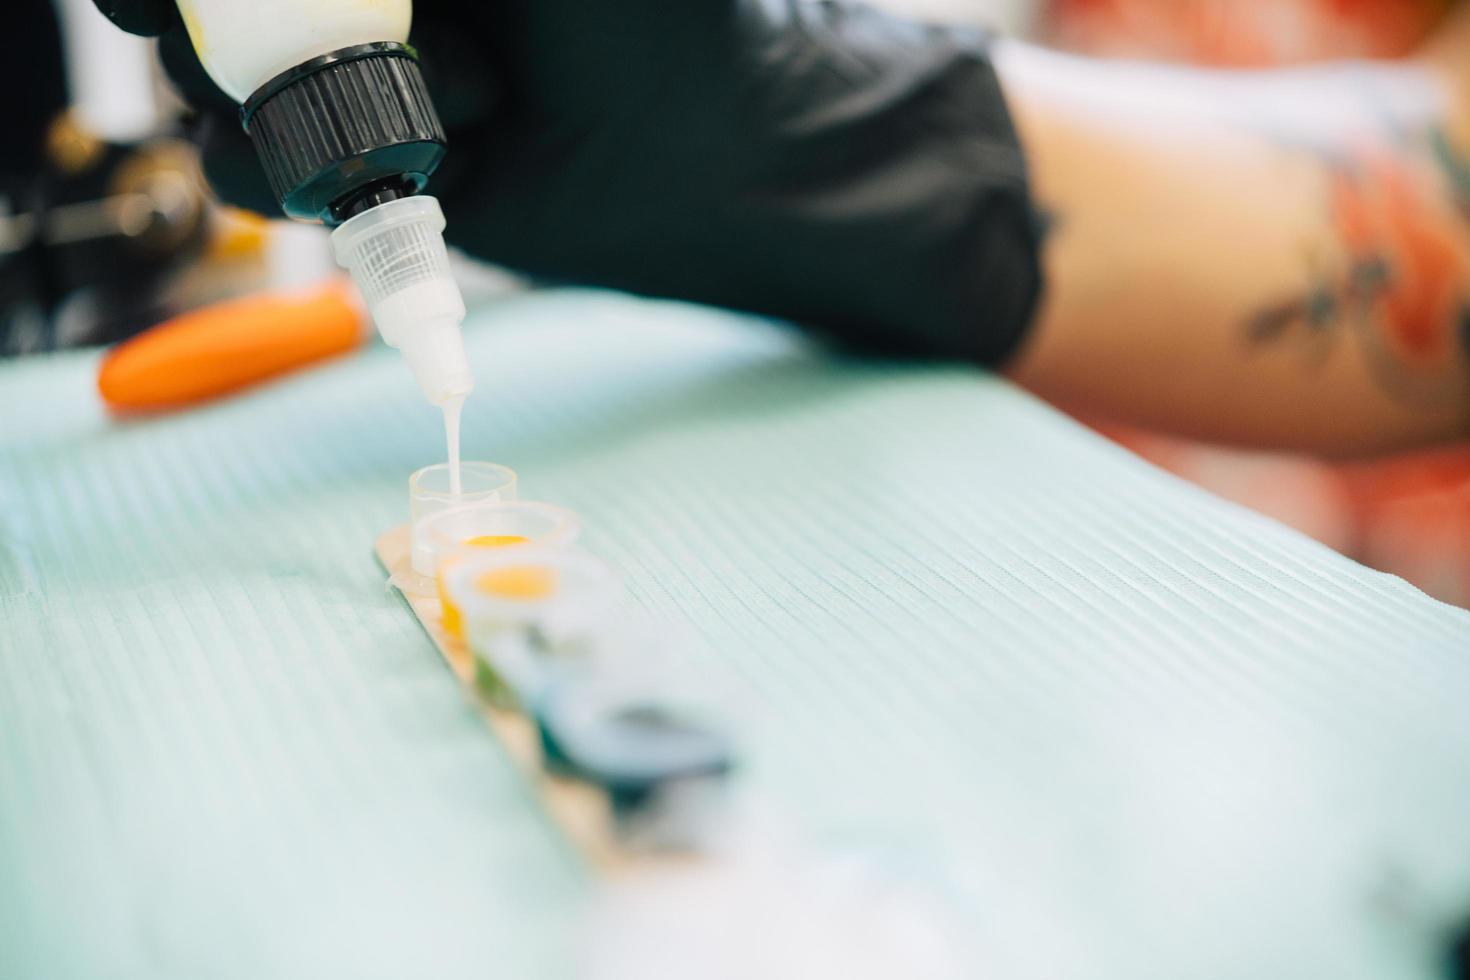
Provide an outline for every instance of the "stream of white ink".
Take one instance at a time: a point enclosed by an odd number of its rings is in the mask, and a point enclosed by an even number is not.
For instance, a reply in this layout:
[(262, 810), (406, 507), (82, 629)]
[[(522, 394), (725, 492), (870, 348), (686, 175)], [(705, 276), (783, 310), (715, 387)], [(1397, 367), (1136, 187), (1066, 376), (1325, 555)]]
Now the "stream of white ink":
[(446, 400), (442, 406), (446, 436), (450, 482), (450, 494), (457, 499), (462, 493), (461, 461), (460, 456), (460, 426), (464, 397), (458, 396)]

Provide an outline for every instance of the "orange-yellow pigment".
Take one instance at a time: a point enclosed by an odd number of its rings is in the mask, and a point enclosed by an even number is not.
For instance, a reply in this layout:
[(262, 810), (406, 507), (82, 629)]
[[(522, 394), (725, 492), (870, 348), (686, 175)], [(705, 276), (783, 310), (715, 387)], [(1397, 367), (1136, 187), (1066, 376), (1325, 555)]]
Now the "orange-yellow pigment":
[(494, 548), (529, 543), (529, 539), (523, 536), (515, 535), (503, 535), (489, 534), (467, 538), (462, 542), (465, 546), (472, 547)]
[[(451, 600), (446, 587), (446, 573), (455, 561), (450, 559), (442, 562), (437, 579), (437, 588), (442, 610), (442, 624), (446, 633), (457, 640), (464, 640), (462, 613)], [(520, 545), (529, 543), (529, 538), (517, 535), (480, 535), (464, 539), (462, 543), (465, 547), (482, 548), (496, 548)]]
[(552, 569), (539, 566), (519, 566), (499, 569), (484, 574), (476, 580), (475, 585), (479, 591), (494, 597), (523, 601), (531, 601), (546, 598), (556, 590), (556, 578)]

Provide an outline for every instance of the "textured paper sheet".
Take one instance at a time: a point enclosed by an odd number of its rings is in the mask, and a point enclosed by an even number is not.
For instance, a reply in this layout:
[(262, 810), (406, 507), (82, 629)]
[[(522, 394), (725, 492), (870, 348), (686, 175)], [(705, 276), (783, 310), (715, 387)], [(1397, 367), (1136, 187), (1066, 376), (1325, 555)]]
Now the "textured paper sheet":
[[(748, 785), (780, 802), (814, 843), (855, 852), (950, 898), (988, 976), (1057, 978), (1432, 978), (1439, 932), (1470, 897), (1470, 617), (1155, 471), (1002, 382), (963, 370), (833, 361), (769, 325), (697, 309), (571, 291), (517, 299), (477, 312), (467, 335), (480, 386), (465, 412), (465, 455), (515, 466), (524, 495), (580, 510), (589, 547), (623, 570), (640, 611), (689, 624), (701, 639), (688, 667), (729, 675), (732, 705), (747, 715)], [(192, 413), (121, 423), (106, 420), (93, 395), (93, 354), (0, 364), (0, 977), (89, 977), (556, 976), (565, 969), (589, 870), (384, 580), (370, 543), (406, 517), (406, 476), (439, 455), (442, 430), (393, 351), (377, 350)]]

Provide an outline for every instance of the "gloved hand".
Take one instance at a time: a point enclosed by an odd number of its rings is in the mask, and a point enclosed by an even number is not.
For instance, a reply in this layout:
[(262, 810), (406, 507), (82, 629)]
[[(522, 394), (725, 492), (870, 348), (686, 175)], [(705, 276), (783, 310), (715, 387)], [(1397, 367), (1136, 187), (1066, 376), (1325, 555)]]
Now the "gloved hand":
[[(428, 188), (445, 203), (451, 241), (477, 256), (528, 274), (734, 307), (804, 322), (865, 349), (997, 363), (1013, 349), (1029, 321), (1039, 288), (1037, 221), (1030, 205), (1024, 163), (981, 33), (913, 24), (856, 5), (798, 0), (503, 0), (466, 4), (453, 0), (417, 0), (413, 39), (450, 139), (449, 157)], [(222, 197), (270, 213), (276, 208), (232, 103), (203, 76), (168, 0), (95, 0), (124, 29), (163, 33), (164, 62), (209, 121), (203, 130), (207, 172)]]

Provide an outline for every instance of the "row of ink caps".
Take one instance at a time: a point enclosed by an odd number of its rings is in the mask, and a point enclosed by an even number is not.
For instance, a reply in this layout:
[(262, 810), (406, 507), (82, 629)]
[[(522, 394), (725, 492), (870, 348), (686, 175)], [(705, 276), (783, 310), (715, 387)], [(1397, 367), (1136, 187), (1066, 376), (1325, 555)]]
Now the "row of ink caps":
[(465, 462), (460, 494), (450, 494), (448, 468), (444, 463), (417, 471), (410, 479), (411, 572), (394, 583), (415, 599), (437, 596), (444, 633), (474, 656), (477, 689), (496, 706), (521, 712), (537, 727), (544, 765), (555, 775), (587, 782), (607, 792), (615, 839), (634, 850), (685, 851), (705, 846), (717, 823), (734, 754), (725, 727), (712, 721), (707, 700), (670, 677), (653, 654), (660, 642), (646, 627), (631, 627), (619, 578), (606, 563), (578, 546), (582, 528), (577, 513), (554, 504), (519, 499), (517, 474), (508, 467), (486, 462)]

